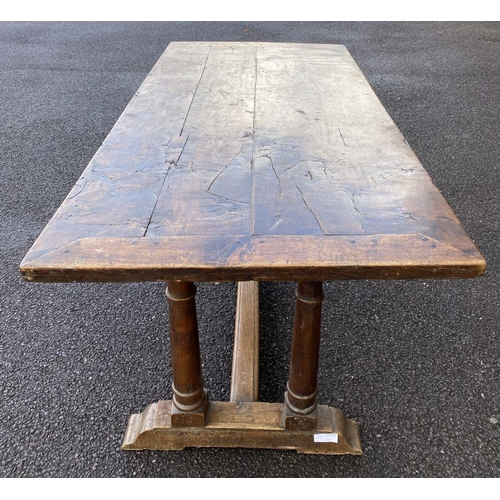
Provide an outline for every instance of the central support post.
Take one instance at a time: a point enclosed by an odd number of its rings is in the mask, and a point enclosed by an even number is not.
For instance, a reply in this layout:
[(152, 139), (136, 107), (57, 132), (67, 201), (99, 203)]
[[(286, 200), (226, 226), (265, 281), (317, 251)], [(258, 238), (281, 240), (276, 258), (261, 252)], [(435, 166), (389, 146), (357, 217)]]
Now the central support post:
[(291, 354), (290, 372), (285, 395), (284, 420), (284, 428), (290, 430), (311, 430), (316, 428), (318, 423), (317, 398), (317, 382), (318, 374), (321, 320), (321, 308), (323, 299), (322, 282), (304, 282), (298, 282), (296, 293), (296, 306)]

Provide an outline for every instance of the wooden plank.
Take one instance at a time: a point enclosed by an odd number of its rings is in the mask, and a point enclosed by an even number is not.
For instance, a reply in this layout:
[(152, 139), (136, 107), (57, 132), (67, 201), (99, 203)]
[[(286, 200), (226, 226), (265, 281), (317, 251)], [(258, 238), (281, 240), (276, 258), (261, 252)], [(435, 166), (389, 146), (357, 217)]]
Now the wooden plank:
[(401, 234), (422, 233), (440, 239), (457, 224), (457, 220), (395, 124), (385, 110), (357, 65), (344, 47), (307, 45), (292, 47), (277, 44), (257, 49), (257, 83), (256, 92), (253, 234)]
[(255, 48), (249, 45), (216, 44), (211, 46), (182, 131), (183, 136), (187, 138), (181, 157), (171, 169), (157, 203), (146, 236), (244, 234), (249, 231), (249, 222), (251, 190), (252, 139), (254, 106), (255, 68), (254, 56)]
[(30, 250), (30, 257), (42, 254), (82, 237), (94, 237), (144, 236), (151, 221), (152, 214), (169, 171), (176, 161), (184, 139), (180, 137), (195, 91), (200, 80), (210, 47), (202, 44), (186, 45), (171, 44), (160, 58), (137, 91), (74, 187)]
[(258, 401), (259, 381), (259, 283), (254, 281), (238, 282), (235, 329), (230, 397), (230, 401), (235, 402)]
[(173, 428), (170, 421), (172, 402), (167, 400), (150, 405), (142, 414), (136, 414), (131, 416), (122, 447), (126, 450), (180, 450), (186, 447), (230, 447), (284, 449), (296, 450), (300, 453), (329, 454), (349, 454), (358, 455), (362, 454), (358, 426), (354, 421), (346, 419), (340, 410), (322, 405), (318, 406), (318, 427), (311, 431), (291, 431), (283, 429), (282, 422), (283, 404), (252, 402), (242, 403), (220, 402), (208, 402), (207, 419), (206, 427), (194, 428)]
[(275, 281), (358, 279), (468, 278), (484, 273), (484, 261), (476, 252), (473, 246), (455, 247), (423, 235), (410, 235), (308, 236), (306, 245), (302, 236), (214, 237), (118, 238), (86, 238), (67, 245), (32, 260), (27, 257), (20, 266), (23, 277), (29, 281), (58, 282), (87, 281), (159, 281), (180, 280), (196, 282), (205, 281)]

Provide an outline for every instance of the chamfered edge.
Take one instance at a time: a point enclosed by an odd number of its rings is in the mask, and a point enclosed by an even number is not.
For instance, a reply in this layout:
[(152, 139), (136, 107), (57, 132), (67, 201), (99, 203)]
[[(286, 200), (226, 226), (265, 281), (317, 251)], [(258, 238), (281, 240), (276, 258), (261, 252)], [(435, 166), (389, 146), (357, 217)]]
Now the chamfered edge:
[(486, 268), (485, 260), (473, 243), (460, 249), (421, 234), (389, 235), (280, 236), (174, 237), (152, 238), (83, 238), (32, 259), (29, 253), (20, 265), (21, 274), (27, 282), (88, 282), (167, 281), (171, 280), (188, 281), (275, 281), (373, 279), (447, 279), (473, 278), (482, 275)]

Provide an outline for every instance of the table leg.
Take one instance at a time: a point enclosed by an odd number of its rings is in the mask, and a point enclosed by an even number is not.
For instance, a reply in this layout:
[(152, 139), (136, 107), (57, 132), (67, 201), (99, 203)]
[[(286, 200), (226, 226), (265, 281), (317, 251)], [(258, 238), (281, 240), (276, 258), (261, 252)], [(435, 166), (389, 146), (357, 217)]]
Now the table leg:
[[(362, 454), (358, 426), (354, 421), (347, 419), (339, 409), (317, 404), (317, 382), (322, 293), (322, 282), (302, 282), (297, 285), (296, 309), (289, 380), (284, 403), (269, 403), (256, 401), (258, 385), (258, 284), (239, 283), (235, 335), (235, 356), (231, 397), (229, 402), (208, 402), (202, 380), (197, 324), (194, 300), (195, 288), (192, 283), (178, 283), (170, 282), (167, 293), (169, 305), (174, 396), (172, 400), (153, 403), (140, 414), (131, 415), (123, 443), (124, 450), (178, 450), (188, 447), (237, 447), (283, 449), (292, 449), (302, 453), (333, 454)], [(243, 378), (250, 378), (245, 384)]]
[(284, 428), (291, 430), (307, 430), (316, 429), (318, 420), (317, 401), (317, 386), (321, 321), (321, 308), (323, 299), (322, 282), (299, 282), (296, 291), (296, 306), (292, 344), (289, 378), (285, 395), (284, 416)]
[(207, 396), (203, 383), (195, 301), (196, 288), (193, 283), (185, 282), (169, 282), (166, 295), (169, 306), (170, 339), (173, 380), (173, 402), (171, 419), (172, 427), (199, 427), (204, 425), (207, 402)]

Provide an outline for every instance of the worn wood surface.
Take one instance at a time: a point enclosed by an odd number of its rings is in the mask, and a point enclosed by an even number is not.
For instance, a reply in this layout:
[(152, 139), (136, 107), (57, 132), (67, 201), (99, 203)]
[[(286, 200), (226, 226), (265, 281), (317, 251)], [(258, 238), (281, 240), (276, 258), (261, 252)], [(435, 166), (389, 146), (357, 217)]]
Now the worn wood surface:
[(196, 288), (194, 284), (189, 282), (169, 282), (166, 292), (169, 310), (170, 345), (172, 368), (173, 411), (171, 419), (173, 427), (184, 427), (203, 426), (205, 422), (207, 395), (203, 385), (202, 369), (198, 330), (195, 300)]
[(238, 282), (236, 314), (231, 383), (230, 401), (237, 402), (258, 401), (259, 381), (259, 287), (259, 282)]
[(321, 308), (323, 299), (322, 282), (299, 282), (296, 291), (296, 302), (290, 364), (290, 369), (285, 396), (285, 402), (284, 428), (298, 430), (315, 429), (317, 424), (317, 382), (319, 362), (319, 354), (321, 330)]
[[(330, 454), (362, 454), (358, 427), (355, 421), (346, 419), (340, 410), (322, 405), (318, 405), (318, 427), (313, 431), (292, 431), (283, 429), (281, 425), (283, 405), (278, 403), (247, 402), (243, 403), (221, 402), (208, 402), (207, 425), (201, 428), (174, 428), (171, 424), (172, 401), (160, 401), (151, 405), (142, 413), (131, 415), (123, 445), (124, 450), (180, 450), (186, 447), (240, 447), (296, 450), (301, 453)], [(335, 435), (338, 442), (327, 441)]]
[(462, 278), (480, 275), (486, 266), (483, 259), (345, 48), (339, 45), (188, 42), (170, 44), (123, 113), (77, 183), (22, 262), (21, 273), (30, 281), (272, 280), (379, 278)]

